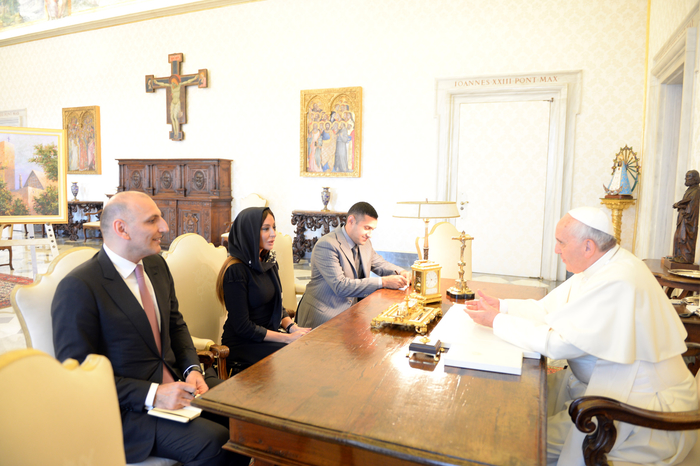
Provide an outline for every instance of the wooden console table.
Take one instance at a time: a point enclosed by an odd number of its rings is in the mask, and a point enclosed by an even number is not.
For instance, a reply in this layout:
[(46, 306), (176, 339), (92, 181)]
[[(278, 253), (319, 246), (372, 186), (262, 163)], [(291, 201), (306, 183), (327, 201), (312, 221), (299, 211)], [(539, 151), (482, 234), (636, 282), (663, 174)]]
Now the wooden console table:
[(330, 233), (330, 227), (337, 227), (345, 223), (347, 218), (347, 212), (325, 211), (304, 211), (296, 210), (292, 212), (292, 217), (291, 224), (297, 226), (295, 232), (296, 236), (293, 240), (293, 259), (295, 263), (299, 262), (306, 252), (311, 252), (319, 238), (305, 239), (305, 233), (307, 229), (313, 231), (323, 227), (323, 235)]
[[(77, 214), (77, 217), (84, 217), (89, 213), (94, 214), (103, 208), (103, 201), (68, 201), (68, 224), (59, 224), (53, 225), (56, 235), (60, 232), (69, 236), (69, 240), (74, 241), (79, 240), (79, 232), (83, 230), (82, 225), (87, 221), (86, 219), (76, 220), (73, 214)], [(99, 215), (98, 215), (93, 221), (99, 220)]]
[[(256, 458), (255, 463), (295, 466), (360, 465), (366, 466), (447, 465), (546, 465), (546, 360), (524, 359), (521, 376), (446, 367), (443, 363), (407, 357), (408, 346), (416, 336), (415, 332), (398, 328), (370, 329), (370, 322), (377, 314), (405, 297), (402, 291), (381, 289), (301, 338), (219, 385), (191, 403), (196, 406), (230, 418), (230, 441), (223, 447)], [(542, 298), (546, 292), (544, 288), (468, 281), (469, 287), (500, 298)], [(442, 312), (461, 312), (444, 293), (455, 281), (443, 279)]]
[(670, 273), (667, 268), (664, 268), (661, 264), (661, 260), (657, 259), (644, 259), (643, 261), (647, 266), (660, 284), (662, 287), (667, 287), (666, 294), (670, 297), (674, 289), (678, 288), (684, 290), (681, 294), (681, 298), (686, 296), (691, 292), (700, 292), (700, 279), (687, 278)]
[(231, 160), (220, 159), (119, 159), (119, 183), (118, 192), (132, 190), (143, 192), (151, 196), (161, 211), (170, 231), (162, 236), (161, 246), (167, 247), (177, 236), (187, 233), (197, 233), (216, 246), (220, 245), (224, 225), (231, 220)]

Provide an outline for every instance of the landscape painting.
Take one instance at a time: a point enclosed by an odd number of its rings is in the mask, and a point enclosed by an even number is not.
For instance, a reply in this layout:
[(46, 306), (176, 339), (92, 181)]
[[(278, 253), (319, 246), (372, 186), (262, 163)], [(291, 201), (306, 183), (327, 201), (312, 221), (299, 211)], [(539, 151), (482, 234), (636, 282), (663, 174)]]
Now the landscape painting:
[(67, 213), (66, 165), (64, 156), (65, 134), (64, 130), (8, 127), (0, 127), (0, 223), (67, 223)]
[(362, 87), (343, 88), (301, 91), (301, 140), (300, 175), (308, 177), (359, 177), (361, 164), (362, 94)]

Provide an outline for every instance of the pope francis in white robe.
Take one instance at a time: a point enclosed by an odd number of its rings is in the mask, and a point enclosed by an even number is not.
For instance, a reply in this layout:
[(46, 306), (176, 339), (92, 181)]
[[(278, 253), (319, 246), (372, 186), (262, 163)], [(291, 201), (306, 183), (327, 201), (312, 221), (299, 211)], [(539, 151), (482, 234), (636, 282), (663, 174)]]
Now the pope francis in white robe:
[[(698, 409), (697, 386), (681, 355), (686, 349), (684, 342), (687, 334), (669, 299), (644, 263), (629, 252), (615, 244), (610, 219), (598, 208), (584, 207), (569, 212), (557, 225), (557, 252), (574, 276), (540, 300), (498, 300), (483, 295), (481, 300), (468, 305), (468, 312), (477, 323), (493, 326), (495, 335), (518, 346), (536, 351), (553, 359), (567, 359), (569, 368), (548, 377), (547, 464), (565, 466), (584, 465), (582, 450), (584, 435), (575, 428), (568, 413), (568, 406), (572, 400), (585, 395), (605, 396), (642, 408), (658, 411), (685, 411)], [(673, 465), (683, 460), (696, 442), (696, 431), (675, 432), (655, 430), (619, 423), (616, 443), (608, 455), (609, 462), (622, 461), (647, 465)]]

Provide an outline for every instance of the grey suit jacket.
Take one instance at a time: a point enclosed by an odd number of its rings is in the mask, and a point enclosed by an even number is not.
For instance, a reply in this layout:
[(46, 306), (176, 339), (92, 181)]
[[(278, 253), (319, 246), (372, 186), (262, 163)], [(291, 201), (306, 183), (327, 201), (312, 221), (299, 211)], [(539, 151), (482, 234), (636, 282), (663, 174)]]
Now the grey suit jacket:
[(298, 324), (302, 327), (317, 327), (344, 311), (356, 303), (358, 297), (365, 297), (380, 288), (377, 278), (370, 278), (370, 271), (380, 276), (392, 275), (404, 270), (386, 261), (374, 251), (370, 241), (359, 247), (365, 278), (359, 279), (355, 268), (352, 250), (342, 230), (343, 226), (322, 237), (316, 244), (313, 250), (311, 260), (311, 280), (308, 284), (298, 310)]

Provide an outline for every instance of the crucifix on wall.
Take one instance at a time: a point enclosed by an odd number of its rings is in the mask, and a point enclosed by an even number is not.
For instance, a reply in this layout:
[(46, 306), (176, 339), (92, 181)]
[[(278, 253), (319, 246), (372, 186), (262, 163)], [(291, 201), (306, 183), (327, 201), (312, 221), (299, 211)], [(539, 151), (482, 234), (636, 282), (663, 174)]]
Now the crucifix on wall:
[(166, 88), (166, 103), (167, 123), (172, 125), (172, 130), (169, 134), (170, 139), (176, 141), (180, 141), (184, 139), (184, 133), (181, 129), (181, 125), (187, 123), (186, 106), (186, 87), (196, 85), (200, 88), (204, 88), (208, 87), (208, 69), (200, 69), (197, 74), (185, 75), (180, 75), (180, 66), (184, 59), (183, 53), (168, 54), (168, 60), (171, 65), (171, 76), (160, 78), (156, 78), (152, 75), (145, 76), (146, 92), (153, 93), (157, 89)]

